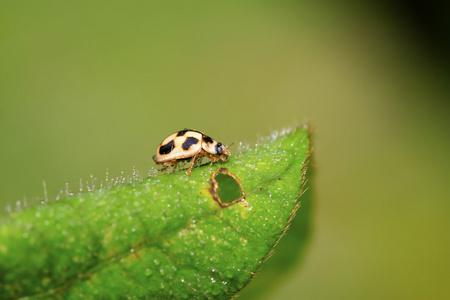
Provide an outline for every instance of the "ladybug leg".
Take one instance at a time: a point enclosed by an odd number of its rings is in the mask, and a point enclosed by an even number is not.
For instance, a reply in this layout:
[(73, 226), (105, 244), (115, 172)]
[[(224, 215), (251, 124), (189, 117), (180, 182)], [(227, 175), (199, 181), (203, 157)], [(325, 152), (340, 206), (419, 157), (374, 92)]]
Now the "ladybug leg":
[(163, 165), (163, 167), (157, 171), (161, 172), (167, 169), (169, 166)]
[(203, 154), (208, 157), (208, 158), (214, 162), (218, 160), (218, 158), (216, 158), (210, 155), (210, 154), (205, 151), (203, 151)]
[(186, 173), (188, 175), (190, 175), (195, 162), (199, 157), (200, 155), (200, 153), (198, 153), (194, 156), (193, 157), (191, 161), (188, 169)]
[(177, 162), (175, 159), (174, 161), (170, 161), (164, 162), (163, 167), (158, 171), (163, 171), (167, 169), (169, 167), (173, 165), (176, 165), (177, 163)]

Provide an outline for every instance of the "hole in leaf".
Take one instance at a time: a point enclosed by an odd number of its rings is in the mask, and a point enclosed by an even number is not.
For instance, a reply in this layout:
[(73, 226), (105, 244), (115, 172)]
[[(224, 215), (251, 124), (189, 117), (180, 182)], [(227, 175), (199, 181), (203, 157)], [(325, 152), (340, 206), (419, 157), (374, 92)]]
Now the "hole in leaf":
[(225, 168), (220, 168), (213, 173), (211, 179), (211, 193), (214, 199), (218, 202), (220, 206), (225, 207), (229, 206), (237, 202), (244, 200), (245, 195), (239, 178), (230, 172)]
[(219, 174), (216, 176), (216, 180), (218, 184), (218, 189), (217, 193), (223, 203), (230, 203), (240, 198), (241, 196), (241, 190), (239, 185), (234, 178), (228, 175), (223, 174)]

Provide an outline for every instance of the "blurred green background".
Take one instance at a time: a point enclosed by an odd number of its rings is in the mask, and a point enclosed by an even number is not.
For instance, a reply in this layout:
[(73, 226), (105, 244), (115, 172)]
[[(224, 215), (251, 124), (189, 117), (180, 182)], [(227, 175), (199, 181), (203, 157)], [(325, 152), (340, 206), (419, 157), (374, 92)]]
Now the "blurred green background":
[(450, 299), (450, 234), (450, 169), (449, 66), (447, 21), (439, 18), (444, 7), (437, 8), (429, 19), (423, 18), (431, 9), (405, 10), (395, 2), (361, 3), (342, 2), (337, 5), (291, 1), (265, 2), (198, 2), (38, 1), (1, 1), (0, 6), (0, 202), (2, 207), (25, 199), (30, 203), (44, 197), (42, 181), (46, 181), (49, 197), (53, 199), (68, 181), (73, 190), (78, 189), (80, 177), (88, 180), (91, 173), (103, 180), (107, 168), (112, 176), (118, 176), (121, 170), (130, 175), (133, 165), (144, 174), (154, 165), (151, 159), (160, 141), (171, 133), (186, 127), (201, 130), (224, 143), (253, 142), (272, 131), (308, 122), (314, 126), (314, 233), (305, 258), (295, 266), (286, 279), (265, 295), (268, 299)]

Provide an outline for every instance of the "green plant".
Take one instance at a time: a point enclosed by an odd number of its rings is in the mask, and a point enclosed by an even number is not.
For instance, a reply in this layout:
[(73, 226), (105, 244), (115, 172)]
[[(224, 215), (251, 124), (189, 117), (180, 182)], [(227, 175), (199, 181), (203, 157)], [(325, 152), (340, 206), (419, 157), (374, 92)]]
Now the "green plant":
[(128, 298), (149, 296), (153, 299), (182, 298), (203, 298), (228, 299), (237, 294), (254, 276), (286, 230), (300, 204), (299, 197), (303, 191), (310, 148), (307, 128), (301, 128), (274, 135), (262, 143), (231, 156), (226, 163), (205, 165), (193, 169), (191, 176), (178, 172), (152, 177), (144, 180), (79, 194), (14, 213), (0, 222), (0, 294), (4, 300), (24, 297), (73, 299), (83, 297)]

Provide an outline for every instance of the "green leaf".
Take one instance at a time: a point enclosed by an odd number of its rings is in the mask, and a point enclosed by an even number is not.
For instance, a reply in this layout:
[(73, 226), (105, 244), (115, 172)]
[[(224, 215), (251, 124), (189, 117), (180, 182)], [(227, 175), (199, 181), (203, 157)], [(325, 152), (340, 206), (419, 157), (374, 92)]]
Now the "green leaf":
[(73, 299), (83, 297), (124, 298), (149, 296), (153, 299), (182, 298), (203, 298), (230, 299), (249, 282), (285, 231), (300, 204), (299, 197), (303, 189), (309, 151), (308, 129), (303, 128), (272, 135), (261, 144), (237, 154), (231, 155), (226, 163), (213, 163), (194, 168), (190, 177), (181, 171), (149, 178), (144, 180), (77, 195), (12, 214), (0, 222), (0, 294), (4, 300), (24, 297)]
[[(312, 168), (308, 168), (307, 172), (308, 184), (308, 188), (301, 194), (301, 205), (300, 209), (292, 220), (289, 226), (289, 231), (283, 237), (276, 246), (274, 253), (269, 259), (264, 262), (262, 269), (246, 288), (239, 292), (239, 300), (256, 299), (273, 299), (272, 292), (280, 288), (283, 281), (292, 276), (293, 271), (297, 270), (299, 266), (304, 260), (304, 253), (307, 249), (307, 245), (310, 239), (312, 229), (313, 191), (310, 187), (314, 185), (314, 176)], [(310, 155), (309, 161), (315, 161)]]

